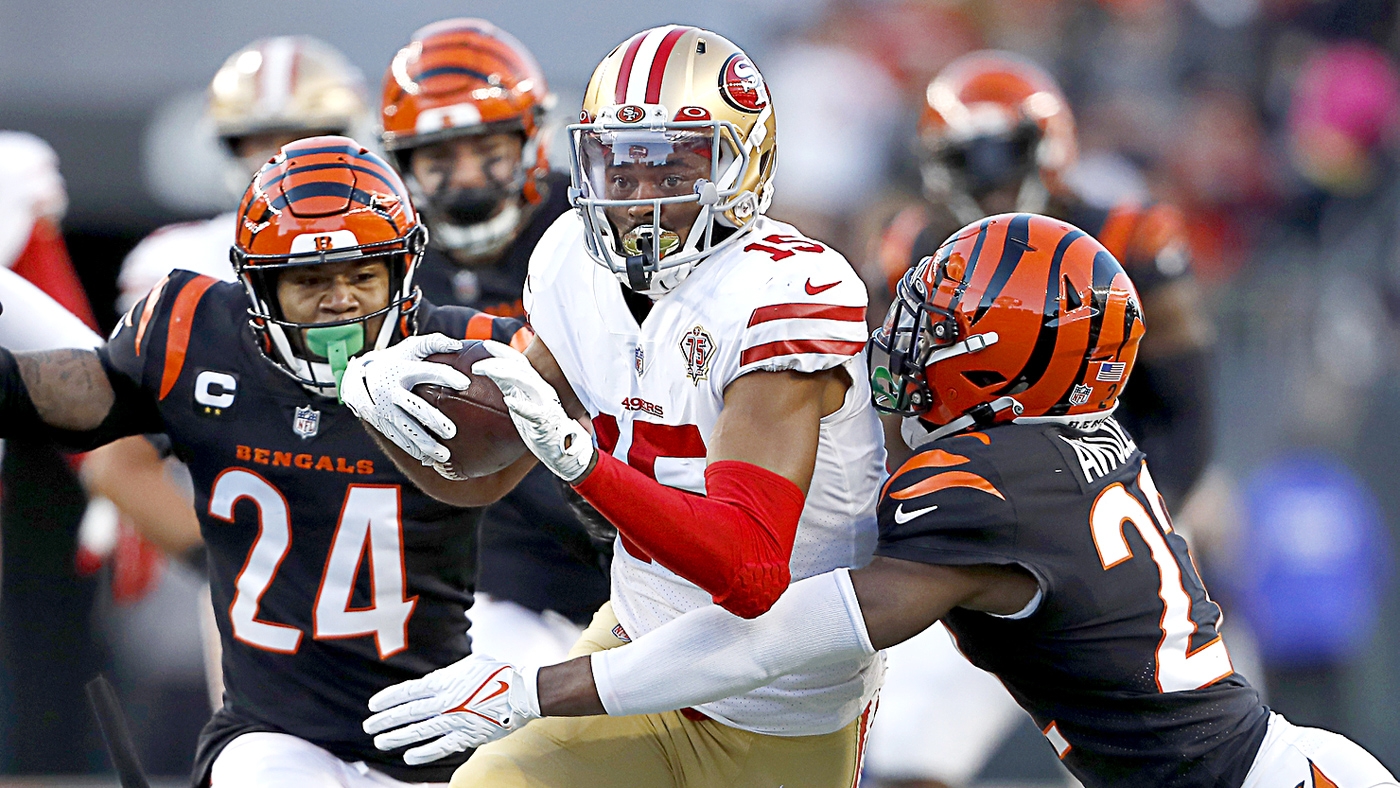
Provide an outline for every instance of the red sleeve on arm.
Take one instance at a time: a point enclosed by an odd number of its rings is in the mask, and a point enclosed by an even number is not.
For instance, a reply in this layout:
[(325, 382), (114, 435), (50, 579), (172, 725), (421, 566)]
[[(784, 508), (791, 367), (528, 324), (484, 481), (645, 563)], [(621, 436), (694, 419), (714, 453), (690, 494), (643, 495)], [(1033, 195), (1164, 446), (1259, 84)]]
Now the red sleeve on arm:
[(790, 581), (789, 563), (805, 498), (800, 488), (790, 480), (758, 466), (740, 461), (712, 462), (705, 471), (707, 496), (699, 496), (661, 484), (601, 450), (596, 467), (575, 489), (616, 526), (618, 530), (660, 564), (710, 593), (716, 604), (745, 619), (764, 614), (784, 592)]
[(95, 331), (98, 329), (90, 304), (72, 263), (58, 228), (47, 220), (41, 219), (35, 222), (28, 244), (12, 266), (12, 270), (39, 288)]

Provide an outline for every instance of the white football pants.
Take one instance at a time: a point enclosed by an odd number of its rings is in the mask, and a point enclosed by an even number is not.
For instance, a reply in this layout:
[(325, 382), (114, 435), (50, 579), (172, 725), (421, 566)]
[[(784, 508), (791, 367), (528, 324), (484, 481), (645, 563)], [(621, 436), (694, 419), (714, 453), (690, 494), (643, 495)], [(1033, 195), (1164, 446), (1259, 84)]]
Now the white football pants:
[(372, 769), (362, 762), (347, 763), (318, 746), (288, 734), (265, 732), (253, 732), (240, 735), (224, 748), (213, 764), (211, 772), (211, 788), (406, 788), (412, 786), (436, 786), (446, 788), (447, 783), (408, 783), (397, 780)]
[(1400, 786), (1387, 769), (1365, 749), (1339, 734), (1321, 729), (1293, 725), (1278, 713), (1271, 713), (1266, 736), (1241, 788), (1372, 788)]

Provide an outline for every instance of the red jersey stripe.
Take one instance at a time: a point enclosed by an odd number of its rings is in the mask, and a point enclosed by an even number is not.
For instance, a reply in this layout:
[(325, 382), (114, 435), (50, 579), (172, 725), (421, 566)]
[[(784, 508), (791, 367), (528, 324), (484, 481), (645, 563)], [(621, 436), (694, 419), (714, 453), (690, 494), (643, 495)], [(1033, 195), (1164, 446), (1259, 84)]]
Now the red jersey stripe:
[(676, 43), (690, 28), (678, 27), (667, 33), (660, 44), (656, 53), (652, 60), (645, 97), (645, 103), (652, 104), (659, 103), (663, 77), (668, 59), (674, 48)]
[(636, 35), (629, 43), (626, 49), (615, 88), (614, 99), (614, 104), (621, 104), (625, 102), (627, 89), (636, 55), (647, 33), (643, 32)]
[(747, 325), (751, 327), (763, 323), (783, 319), (825, 319), (852, 322), (865, 322), (866, 307), (808, 303), (790, 303), (765, 306), (755, 309)]
[(777, 356), (804, 354), (820, 354), (853, 355), (859, 352), (866, 343), (834, 340), (785, 340), (771, 342), (756, 346), (743, 351), (740, 362), (741, 366)]
[(165, 353), (165, 361), (159, 398), (163, 400), (169, 393), (180, 376), (185, 359), (193, 324), (193, 318), (199, 302), (205, 292), (218, 281), (212, 277), (201, 275), (191, 280), (181, 289), (173, 305), (168, 330)]

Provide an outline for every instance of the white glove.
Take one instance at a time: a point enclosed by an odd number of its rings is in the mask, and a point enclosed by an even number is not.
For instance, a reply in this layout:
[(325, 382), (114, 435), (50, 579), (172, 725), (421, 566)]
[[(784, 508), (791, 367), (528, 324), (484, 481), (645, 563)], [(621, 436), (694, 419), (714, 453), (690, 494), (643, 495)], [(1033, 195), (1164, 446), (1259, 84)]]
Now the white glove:
[(556, 475), (570, 483), (578, 480), (591, 465), (595, 451), (591, 436), (580, 423), (566, 414), (553, 387), (541, 377), (523, 354), (501, 343), (486, 341), (482, 344), (495, 358), (479, 360), (472, 367), (473, 373), (487, 376), (497, 384), (501, 391), (513, 422), (523, 441), (533, 454)]
[(362, 723), (365, 733), (375, 734), (374, 743), (378, 749), (387, 751), (435, 737), (440, 738), (404, 752), (404, 761), (410, 765), (420, 765), (500, 739), (540, 716), (536, 683), (538, 667), (518, 670), (509, 664), (486, 656), (474, 654), (454, 664), (437, 670), (421, 678), (400, 683), (375, 694), (368, 702), (369, 710), (377, 712)]
[(448, 440), (456, 435), (456, 425), (441, 412), (410, 391), (420, 383), (435, 384), (466, 391), (470, 384), (469, 378), (450, 366), (422, 360), (431, 354), (455, 352), (462, 348), (462, 341), (440, 334), (409, 337), (385, 350), (372, 351), (351, 359), (343, 375), (339, 388), (342, 401), (355, 415), (375, 429), (408, 454), (425, 465), (439, 466), (450, 459), (449, 450), (438, 442), (432, 434)]

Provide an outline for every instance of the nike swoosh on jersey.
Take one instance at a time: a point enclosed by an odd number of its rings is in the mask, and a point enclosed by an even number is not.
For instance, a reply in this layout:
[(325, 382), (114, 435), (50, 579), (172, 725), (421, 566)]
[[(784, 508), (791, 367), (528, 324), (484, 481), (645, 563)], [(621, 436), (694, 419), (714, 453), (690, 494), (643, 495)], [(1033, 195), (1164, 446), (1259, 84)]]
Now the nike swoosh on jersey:
[(894, 518), (897, 524), (903, 524), (908, 522), (921, 515), (931, 511), (937, 509), (939, 505), (934, 505), (905, 513), (902, 503), (895, 509)]
[(805, 284), (805, 290), (808, 295), (815, 296), (840, 284), (840, 280), (825, 285), (813, 287), (810, 277)]

